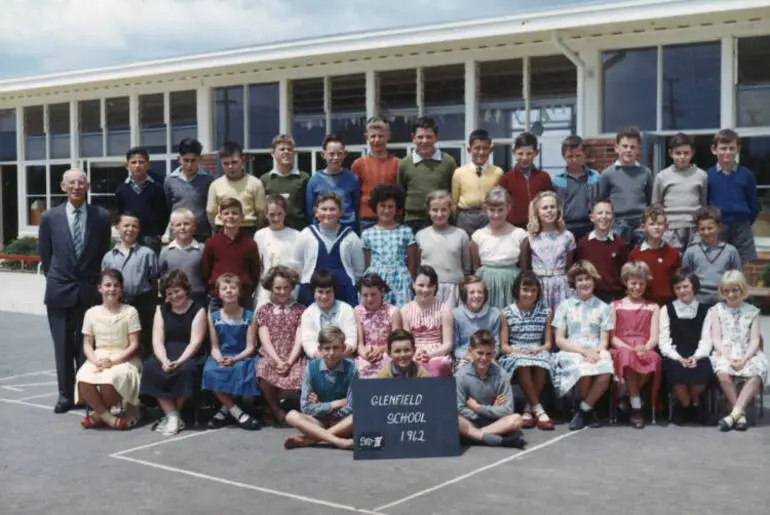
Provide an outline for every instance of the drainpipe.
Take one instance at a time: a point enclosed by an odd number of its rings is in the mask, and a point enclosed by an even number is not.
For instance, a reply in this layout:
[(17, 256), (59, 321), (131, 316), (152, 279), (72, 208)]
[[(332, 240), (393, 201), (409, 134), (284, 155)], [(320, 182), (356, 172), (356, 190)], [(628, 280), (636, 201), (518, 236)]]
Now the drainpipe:
[(586, 114), (585, 109), (585, 78), (591, 74), (587, 73), (587, 67), (585, 63), (578, 54), (566, 46), (559, 36), (557, 32), (552, 32), (552, 42), (555, 47), (576, 66), (577, 74), (577, 85), (576, 100), (577, 104), (576, 108), (577, 112), (576, 132), (584, 136), (585, 118)]

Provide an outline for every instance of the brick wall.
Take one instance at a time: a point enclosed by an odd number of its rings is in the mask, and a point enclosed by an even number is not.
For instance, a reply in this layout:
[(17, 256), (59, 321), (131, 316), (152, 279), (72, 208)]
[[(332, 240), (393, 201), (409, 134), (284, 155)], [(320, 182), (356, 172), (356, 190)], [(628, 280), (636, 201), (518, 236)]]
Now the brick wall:
[(614, 149), (615, 142), (614, 139), (589, 139), (585, 141), (585, 149), (587, 156), (587, 162), (588, 166), (595, 170), (602, 171), (617, 160), (617, 155)]
[(209, 154), (203, 154), (201, 157), (200, 167), (215, 176), (217, 175), (217, 168), (216, 164), (217, 160), (217, 156), (216, 153), (211, 153)]

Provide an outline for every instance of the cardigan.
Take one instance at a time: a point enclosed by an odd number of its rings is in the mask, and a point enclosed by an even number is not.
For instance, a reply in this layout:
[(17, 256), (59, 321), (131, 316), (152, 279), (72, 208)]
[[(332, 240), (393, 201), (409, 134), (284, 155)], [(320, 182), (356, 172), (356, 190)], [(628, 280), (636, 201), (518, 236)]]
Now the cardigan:
[[(292, 248), (291, 266), (300, 273), (300, 283), (308, 284), (316, 267), (318, 259), (318, 241), (309, 228), (305, 228), (298, 235)], [(348, 231), (340, 243), (340, 255), (343, 268), (353, 284), (363, 275), (365, 268), (363, 245), (360, 238), (352, 231)]]
[(642, 261), (648, 265), (653, 279), (647, 283), (647, 289), (645, 293), (645, 298), (660, 305), (662, 305), (672, 300), (674, 296), (672, 289), (671, 278), (672, 274), (681, 267), (681, 257), (680, 252), (666, 244), (656, 249), (647, 248), (646, 241), (642, 246), (632, 249), (629, 255), (628, 261)]
[[(303, 313), (301, 317), (300, 330), (300, 336), (303, 348), (308, 357), (311, 358), (318, 352), (318, 335), (321, 328), (321, 310), (316, 303), (312, 303)], [(341, 329), (345, 335), (345, 345), (350, 351), (355, 351), (357, 344), (358, 329), (355, 316), (354, 309), (346, 303), (341, 301), (335, 300), (337, 311), (336, 317), (334, 325)]]
[(623, 291), (624, 287), (620, 278), (621, 267), (627, 262), (628, 253), (625, 242), (622, 237), (615, 235), (606, 240), (591, 238), (593, 231), (578, 240), (576, 251), (576, 259), (585, 259), (595, 266), (601, 277), (596, 281), (595, 288), (597, 292), (614, 294)]
[(500, 325), (501, 321), (500, 310), (485, 304), (479, 312), (475, 313), (470, 311), (465, 304), (461, 305), (453, 309), (453, 322), (454, 326), (453, 337), (454, 341), (453, 348), (453, 353), (456, 361), (466, 359), (471, 337), (477, 330), (484, 329), (490, 330), (495, 337), (495, 356), (499, 355), (500, 351)]
[(529, 204), (539, 192), (553, 190), (551, 178), (548, 173), (531, 167), (528, 178), (522, 171), (518, 163), (513, 169), (505, 173), (500, 180), (499, 185), (505, 188), (510, 194), (512, 201), (512, 206), (508, 216), (508, 221), (512, 224), (520, 227), (525, 228), (528, 222), (529, 214)]

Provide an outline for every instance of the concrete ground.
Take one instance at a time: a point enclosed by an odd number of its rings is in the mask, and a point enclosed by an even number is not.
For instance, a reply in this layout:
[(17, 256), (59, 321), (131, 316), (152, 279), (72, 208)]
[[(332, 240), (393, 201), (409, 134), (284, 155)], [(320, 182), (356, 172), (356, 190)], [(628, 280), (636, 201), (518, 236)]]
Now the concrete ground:
[(458, 458), (386, 461), (353, 461), (351, 453), (320, 448), (284, 451), (281, 443), (293, 430), (268, 428), (253, 434), (234, 428), (213, 431), (190, 429), (168, 439), (143, 427), (127, 432), (81, 430), (78, 422), (83, 413), (53, 415), (51, 408), (56, 398), (54, 367), (48, 326), (35, 302), (16, 298), (14, 305), (39, 314), (15, 314), (5, 302), (11, 288), (32, 296), (34, 288), (0, 275), (0, 428), (0, 514), (105, 514), (252, 513), (330, 514), (348, 512), (391, 514), (458, 514), (518, 512), (570, 513), (609, 513), (620, 509), (629, 514), (681, 514), (762, 513), (767, 507), (766, 477), (770, 471), (768, 418), (745, 433), (719, 433), (716, 428), (649, 426), (641, 432), (620, 425), (571, 433), (561, 424), (550, 434), (531, 429), (525, 435), (531, 446), (525, 451), (471, 447)]

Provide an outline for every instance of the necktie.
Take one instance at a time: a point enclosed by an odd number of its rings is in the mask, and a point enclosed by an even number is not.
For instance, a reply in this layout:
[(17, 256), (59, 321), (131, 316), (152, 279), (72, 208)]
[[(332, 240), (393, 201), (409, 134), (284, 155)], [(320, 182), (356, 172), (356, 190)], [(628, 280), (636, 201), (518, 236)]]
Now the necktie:
[(476, 168), (478, 177), (479, 176), (481, 176), (483, 171), (483, 166), (477, 166)]
[(74, 247), (75, 247), (76, 255), (78, 258), (82, 254), (84, 241), (83, 240), (83, 234), (82, 211), (81, 207), (74, 210), (74, 221), (72, 231), (72, 235)]

